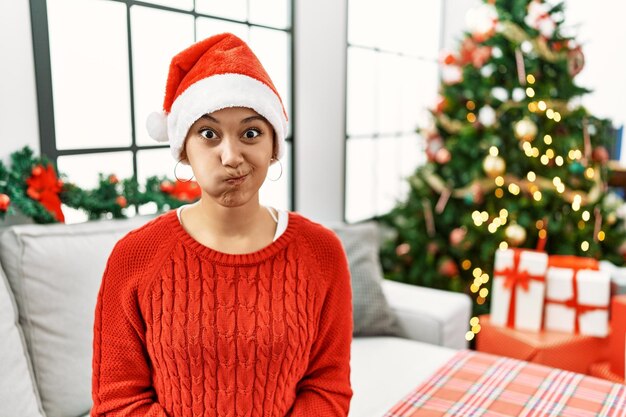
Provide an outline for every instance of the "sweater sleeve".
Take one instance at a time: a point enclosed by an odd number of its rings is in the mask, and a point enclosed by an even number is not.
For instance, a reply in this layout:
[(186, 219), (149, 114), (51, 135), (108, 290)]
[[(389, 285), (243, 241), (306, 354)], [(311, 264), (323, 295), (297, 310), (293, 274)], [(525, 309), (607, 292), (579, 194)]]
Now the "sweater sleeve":
[(150, 366), (145, 344), (145, 326), (139, 308), (137, 285), (137, 275), (130, 266), (134, 257), (128, 252), (128, 246), (120, 242), (114, 249), (108, 261), (98, 296), (95, 314), (93, 350), (92, 396), (94, 404), (91, 413), (91, 417), (140, 417), (168, 417), (160, 404), (156, 402), (156, 396), (152, 386)]
[(327, 417), (347, 417), (352, 394), (350, 379), (350, 353), (353, 327), (352, 310), (352, 294), (349, 270), (345, 253), (338, 239), (334, 235), (327, 250), (320, 251), (320, 258), (324, 263), (321, 269), (327, 271), (326, 292), (321, 311), (317, 336), (312, 346), (307, 371), (297, 386), (296, 401), (287, 416), (294, 417), (322, 416)]

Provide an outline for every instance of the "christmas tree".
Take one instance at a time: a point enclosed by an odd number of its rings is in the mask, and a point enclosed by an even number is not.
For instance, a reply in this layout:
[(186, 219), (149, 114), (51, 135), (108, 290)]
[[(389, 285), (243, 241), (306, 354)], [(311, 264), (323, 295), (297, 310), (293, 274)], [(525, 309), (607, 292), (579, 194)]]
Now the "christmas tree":
[(409, 197), (380, 220), (394, 231), (393, 238), (383, 245), (381, 256), (387, 278), (426, 286), (467, 292), (475, 301), (475, 315), (487, 312), (495, 249), (509, 247), (542, 248), (550, 254), (568, 254), (608, 260), (619, 265), (623, 264), (622, 244), (625, 238), (618, 209), (624, 202), (607, 188), (609, 148), (614, 136), (611, 122), (592, 116), (580, 103), (580, 97), (590, 91), (576, 84), (575, 78), (585, 64), (581, 48), (572, 36), (567, 36), (562, 3), (522, 0), (490, 0), (468, 13), (468, 31), (463, 34), (458, 52), (442, 54), (440, 97), (435, 108), (431, 109), (432, 123), (422, 128), (428, 161), (409, 178)]

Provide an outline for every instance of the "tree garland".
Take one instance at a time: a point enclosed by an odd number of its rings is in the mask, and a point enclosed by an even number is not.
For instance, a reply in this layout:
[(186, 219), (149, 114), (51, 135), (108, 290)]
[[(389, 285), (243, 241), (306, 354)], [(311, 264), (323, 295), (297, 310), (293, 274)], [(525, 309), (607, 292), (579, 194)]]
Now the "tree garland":
[(152, 176), (147, 179), (145, 186), (141, 187), (135, 178), (130, 178), (120, 181), (115, 174), (105, 175), (99, 174), (98, 186), (92, 190), (83, 189), (70, 181), (64, 174), (58, 172), (46, 156), (36, 157), (28, 146), (10, 155), (11, 164), (10, 168), (0, 161), (0, 219), (20, 213), (38, 223), (65, 222), (62, 205), (85, 212), (90, 220), (106, 217), (127, 218), (124, 208), (153, 203), (159, 212), (175, 208), (187, 203), (200, 199), (201, 189), (195, 181), (183, 182), (165, 177)]

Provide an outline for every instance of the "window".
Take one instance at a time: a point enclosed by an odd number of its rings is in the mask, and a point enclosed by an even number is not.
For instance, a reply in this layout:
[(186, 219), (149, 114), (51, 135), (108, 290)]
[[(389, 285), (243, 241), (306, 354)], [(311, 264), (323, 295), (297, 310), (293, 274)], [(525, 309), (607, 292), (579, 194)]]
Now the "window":
[(417, 166), (425, 161), (422, 140), (416, 132), (420, 115), (435, 99), (438, 87), (438, 57), (441, 43), (442, 21), (442, 0), (419, 2), (408, 0), (391, 0), (383, 2), (372, 0), (349, 0), (348, 5), (348, 21), (346, 125), (346, 191), (345, 218), (349, 223), (387, 213), (407, 192), (408, 186), (404, 179), (411, 174)]
[[(153, 175), (173, 177), (175, 163), (166, 144), (159, 144), (148, 137), (145, 127), (145, 121), (149, 113), (161, 108), (170, 58), (197, 40), (226, 31), (233, 32), (249, 43), (271, 76), (282, 98), (288, 114), (292, 114), (292, 5), (290, 0), (143, 0), (31, 0), (31, 11), (39, 109), (41, 152), (57, 163), (60, 170), (81, 187), (95, 187), (99, 173), (115, 173), (120, 179), (136, 175), (140, 184)], [(279, 181), (266, 181), (261, 190), (261, 202), (288, 209), (292, 208), (292, 134), (288, 133), (286, 154), (282, 161), (284, 171)], [(270, 179), (278, 176), (278, 168), (270, 168)]]

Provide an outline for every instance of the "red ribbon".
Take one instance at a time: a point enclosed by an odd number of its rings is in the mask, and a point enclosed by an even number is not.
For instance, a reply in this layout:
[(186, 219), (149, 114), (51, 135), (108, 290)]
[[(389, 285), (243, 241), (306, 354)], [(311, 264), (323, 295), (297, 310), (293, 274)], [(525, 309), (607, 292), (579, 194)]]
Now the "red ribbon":
[(524, 291), (528, 291), (530, 280), (545, 282), (545, 275), (534, 275), (525, 270), (520, 272), (520, 261), (522, 250), (514, 250), (514, 259), (513, 266), (507, 268), (502, 271), (498, 271), (498, 274), (505, 275), (504, 287), (511, 290), (511, 294), (507, 319), (507, 327), (515, 327), (516, 295), (516, 289), (519, 284), (522, 287)]
[[(575, 311), (575, 317), (574, 330), (575, 334), (580, 333), (580, 327), (579, 323), (580, 315), (584, 314), (591, 311), (598, 310), (608, 310), (608, 306), (595, 306), (585, 305), (578, 303), (578, 294), (577, 275), (580, 269), (575, 269), (572, 279), (573, 291), (573, 295), (571, 299), (565, 300), (555, 300), (546, 298), (546, 303), (550, 303), (563, 305), (569, 308), (573, 308)], [(596, 263), (597, 266), (597, 260)]]

